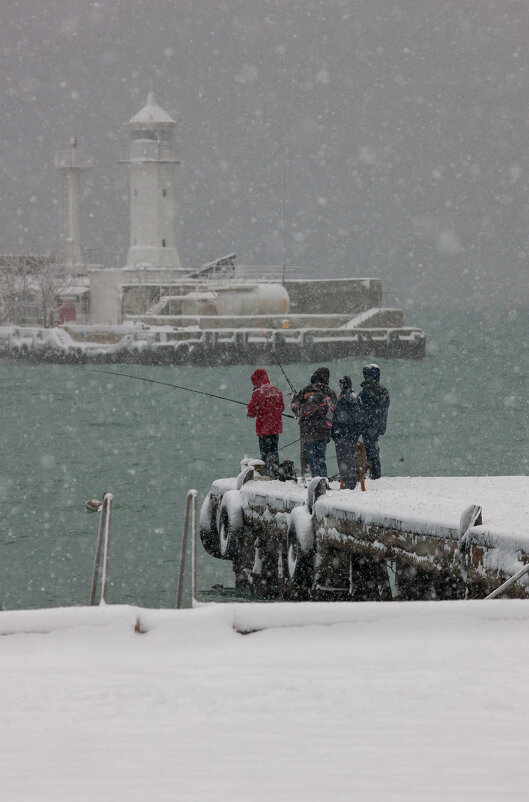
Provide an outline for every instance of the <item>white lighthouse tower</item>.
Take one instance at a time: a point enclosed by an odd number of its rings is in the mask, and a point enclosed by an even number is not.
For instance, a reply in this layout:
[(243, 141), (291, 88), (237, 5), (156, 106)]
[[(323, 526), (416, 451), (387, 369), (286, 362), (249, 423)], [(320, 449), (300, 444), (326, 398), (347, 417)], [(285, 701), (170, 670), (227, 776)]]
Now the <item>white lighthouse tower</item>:
[(92, 167), (92, 157), (85, 152), (77, 148), (77, 140), (74, 136), (71, 141), (71, 149), (67, 151), (60, 151), (55, 153), (55, 166), (57, 170), (64, 173), (66, 178), (66, 205), (67, 209), (66, 228), (66, 234), (65, 263), (71, 267), (80, 265), (82, 261), (81, 257), (80, 236), (80, 214), (79, 210), (80, 198), (80, 176), (82, 172)]
[(178, 163), (174, 155), (174, 131), (176, 123), (155, 100), (154, 93), (150, 92), (145, 106), (127, 123), (130, 133), (129, 163), (130, 177), (130, 245), (126, 268), (151, 267), (181, 268), (176, 246), (175, 229), (174, 166)]

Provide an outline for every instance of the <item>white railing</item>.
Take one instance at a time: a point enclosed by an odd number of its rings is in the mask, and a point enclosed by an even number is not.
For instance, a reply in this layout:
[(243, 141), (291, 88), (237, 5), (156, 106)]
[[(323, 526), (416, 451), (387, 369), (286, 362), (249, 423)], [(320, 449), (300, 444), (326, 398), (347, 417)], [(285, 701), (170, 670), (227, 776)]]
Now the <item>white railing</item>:
[(182, 600), (185, 569), (185, 563), (187, 547), (189, 523), (189, 513), (191, 508), (192, 534), (192, 606), (195, 606), (196, 600), (196, 584), (197, 574), (196, 557), (197, 501), (197, 491), (192, 489), (187, 492), (184, 519), (184, 527), (181, 546), (179, 574), (178, 586), (176, 604), (176, 608), (180, 609), (182, 605)]
[(101, 590), (100, 605), (106, 604), (106, 598), (108, 574), (108, 563), (110, 540), (111, 522), (113, 495), (110, 493), (105, 493), (102, 504), (93, 574), (90, 601), (90, 605), (94, 605), (98, 580), (101, 555), (103, 549), (102, 583)]

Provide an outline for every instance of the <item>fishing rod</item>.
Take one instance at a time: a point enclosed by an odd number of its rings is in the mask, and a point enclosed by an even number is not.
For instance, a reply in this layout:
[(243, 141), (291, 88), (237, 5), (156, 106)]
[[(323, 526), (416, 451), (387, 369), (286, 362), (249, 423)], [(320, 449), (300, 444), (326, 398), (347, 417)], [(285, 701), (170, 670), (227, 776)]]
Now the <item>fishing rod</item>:
[[(124, 373), (109, 370), (87, 369), (91, 372), (95, 372), (110, 375), (115, 375), (137, 380), (158, 384), (194, 393), (203, 395), (221, 400), (223, 400), (241, 405), (247, 406), (246, 402), (218, 395), (212, 393), (161, 381)], [(282, 413), (283, 417), (294, 418), (296, 417), (287, 413)]]
[(300, 438), (295, 439), (297, 440), (292, 441), (278, 449), (280, 451), (287, 448), (288, 447), (299, 442), (300, 442)]
[(271, 353), (284, 376), (286, 380), (294, 395), (296, 395), (297, 391), (289, 379), (286, 373), (278, 359), (272, 346), (265, 332), (260, 323), (259, 319), (256, 317), (256, 321), (264, 336), (266, 341), (270, 348)]

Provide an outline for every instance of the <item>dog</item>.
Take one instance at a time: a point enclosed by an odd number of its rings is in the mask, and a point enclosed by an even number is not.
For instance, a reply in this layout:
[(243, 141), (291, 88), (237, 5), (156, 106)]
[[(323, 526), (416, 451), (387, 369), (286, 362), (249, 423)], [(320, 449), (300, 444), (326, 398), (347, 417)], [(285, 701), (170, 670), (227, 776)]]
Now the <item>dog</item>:
[(359, 480), (362, 492), (366, 490), (365, 483), (365, 477), (367, 470), (371, 467), (367, 460), (366, 450), (364, 445), (361, 441), (357, 441), (355, 448), (355, 453), (354, 457), (355, 463), (357, 482)]
[[(354, 458), (357, 482), (359, 482), (362, 491), (366, 491), (365, 480), (366, 471), (370, 468), (370, 463), (368, 463), (364, 444), (360, 441), (356, 442)], [(340, 489), (343, 489), (343, 483), (340, 479)]]

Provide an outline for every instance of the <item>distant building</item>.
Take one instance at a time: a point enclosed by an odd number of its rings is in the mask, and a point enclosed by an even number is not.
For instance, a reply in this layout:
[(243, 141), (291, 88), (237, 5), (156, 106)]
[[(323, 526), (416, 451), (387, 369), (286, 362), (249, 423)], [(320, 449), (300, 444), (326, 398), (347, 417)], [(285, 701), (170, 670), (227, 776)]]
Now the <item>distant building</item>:
[(88, 322), (89, 310), (89, 287), (85, 281), (70, 274), (70, 265), (66, 265), (52, 255), (16, 254), (2, 253), (0, 257), (0, 321), (5, 324), (32, 325), (48, 327), (74, 320), (81, 322)]

